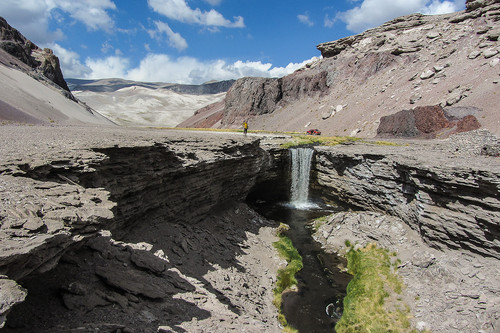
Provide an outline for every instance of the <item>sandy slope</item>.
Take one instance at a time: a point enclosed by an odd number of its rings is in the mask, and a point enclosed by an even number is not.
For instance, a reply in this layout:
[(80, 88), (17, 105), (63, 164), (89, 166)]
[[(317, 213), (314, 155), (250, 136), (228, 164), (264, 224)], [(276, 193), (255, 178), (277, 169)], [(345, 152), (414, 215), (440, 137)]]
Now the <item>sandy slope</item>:
[(0, 121), (18, 121), (34, 123), (77, 124), (90, 124), (111, 125), (113, 123), (101, 115), (95, 112), (88, 111), (86, 107), (67, 98), (58, 90), (34, 79), (23, 72), (15, 69), (0, 65)]
[(210, 95), (200, 95), (180, 94), (167, 89), (153, 89), (136, 86), (124, 88), (111, 92), (73, 91), (74, 95), (94, 109), (101, 113), (118, 124), (125, 125), (164, 126), (171, 127), (175, 126), (193, 115), (195, 111), (209, 104), (217, 102), (224, 98), (225, 93)]

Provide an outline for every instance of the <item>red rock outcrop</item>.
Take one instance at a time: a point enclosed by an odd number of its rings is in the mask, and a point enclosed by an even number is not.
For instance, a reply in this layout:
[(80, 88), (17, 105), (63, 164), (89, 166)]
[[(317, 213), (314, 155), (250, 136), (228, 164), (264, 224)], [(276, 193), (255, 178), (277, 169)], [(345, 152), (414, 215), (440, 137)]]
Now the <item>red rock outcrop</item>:
[(385, 116), (380, 119), (380, 124), (377, 130), (377, 136), (381, 137), (420, 138), (435, 138), (439, 136), (441, 138), (449, 136), (451, 134), (474, 130), (481, 127), (480, 123), (474, 115), (468, 114), (460, 116), (456, 113), (445, 113), (441, 106), (424, 106), (408, 110), (404, 110), (389, 116)]

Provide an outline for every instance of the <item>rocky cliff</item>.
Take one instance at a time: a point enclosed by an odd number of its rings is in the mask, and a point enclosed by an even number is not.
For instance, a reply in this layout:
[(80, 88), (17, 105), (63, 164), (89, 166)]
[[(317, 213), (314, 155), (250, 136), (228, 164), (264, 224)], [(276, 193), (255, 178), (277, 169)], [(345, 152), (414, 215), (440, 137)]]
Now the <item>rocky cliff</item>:
[[(225, 135), (208, 137), (203, 134), (190, 134), (132, 131), (115, 130), (113, 136), (100, 129), (73, 128), (71, 133), (62, 128), (39, 127), (25, 138), (4, 148), (0, 172), (1, 181), (0, 192), (1, 249), (0, 267), (2, 295), (0, 299), (2, 326), (11, 307), (23, 300), (27, 293), (13, 281), (27, 281), (53, 269), (62, 257), (98, 236), (103, 229), (110, 230), (115, 238), (122, 238), (135, 234), (139, 238), (152, 233), (144, 227), (162, 221), (156, 228), (169, 229), (179, 225), (192, 226), (207, 218), (214, 209), (224, 209), (243, 200), (261, 175), (278, 168), (271, 156), (259, 147), (259, 140)], [(120, 273), (103, 268), (95, 273), (115, 287), (154, 299), (167, 292), (164, 288), (144, 290), (130, 286), (141, 273), (131, 271), (131, 280), (116, 280)], [(27, 133), (28, 128), (4, 126), (2, 130), (2, 141), (16, 136), (16, 131)], [(226, 238), (232, 229), (221, 235), (221, 241), (228, 242)], [(144, 259), (137, 259), (134, 265), (141, 266)], [(189, 245), (183, 244), (183, 251), (189, 251)], [(171, 247), (164, 246), (163, 250), (170, 253)], [(98, 251), (109, 251), (104, 249), (99, 244)], [(100, 265), (114, 265), (115, 261)], [(80, 260), (79, 256), (72, 260)]]
[(467, 1), (467, 11), (447, 15), (431, 16), (416, 14), (398, 18), (361, 34), (317, 45), (323, 57), (290, 75), (279, 79), (245, 78), (236, 82), (227, 95), (221, 122), (211, 124), (217, 127), (238, 127), (243, 119), (250, 119), (250, 129), (303, 131), (309, 128), (319, 128), (323, 133), (331, 135), (354, 135), (364, 137), (375, 137), (381, 117), (418, 106), (448, 106), (474, 107), (481, 111), (477, 118), (481, 126), (495, 133), (500, 134), (500, 119), (495, 107), (500, 101), (495, 91), (499, 80), (499, 15), (500, 3), (496, 1)]
[(0, 17), (0, 48), (4, 50), (30, 67), (36, 72), (44, 76), (69, 93), (70, 91), (64, 78), (60, 67), (59, 60), (50, 49), (41, 49), (29, 40), (24, 37), (19, 31), (9, 25), (6, 20)]
[[(484, 132), (482, 139), (477, 137), (474, 141), (465, 139), (466, 135), (458, 135), (453, 138), (454, 143), (446, 142), (441, 149), (434, 147), (427, 149), (423, 146), (410, 146), (384, 147), (375, 145), (368, 151), (355, 146), (338, 148), (316, 148), (316, 170), (318, 185), (325, 195), (367, 210), (381, 212), (398, 217), (418, 233), (423, 240), (433, 247), (443, 249), (447, 248), (464, 250), (500, 259), (500, 228), (498, 224), (500, 217), (500, 189), (498, 163), (495, 158), (480, 156), (481, 148), (479, 142), (498, 145), (498, 140)], [(468, 154), (476, 157), (472, 158), (463, 158)]]

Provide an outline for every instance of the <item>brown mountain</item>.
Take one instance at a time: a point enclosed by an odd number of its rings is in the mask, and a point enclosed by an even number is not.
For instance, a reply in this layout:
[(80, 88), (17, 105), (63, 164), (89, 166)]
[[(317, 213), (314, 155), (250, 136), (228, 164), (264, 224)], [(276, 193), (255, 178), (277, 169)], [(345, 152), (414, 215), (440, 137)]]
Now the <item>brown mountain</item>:
[[(362, 137), (372, 137), (376, 135), (382, 117), (390, 116), (400, 111), (421, 107), (430, 111), (418, 112), (428, 118), (425, 123), (451, 114), (431, 136), (426, 133), (424, 137), (433, 137), (443, 132), (450, 133), (458, 131), (456, 115), (473, 117), (476, 121), (464, 121), (466, 131), (480, 126), (500, 135), (500, 98), (498, 87), (500, 68), (499, 62), (500, 0), (467, 1), (465, 11), (451, 14), (432, 16), (414, 14), (398, 18), (360, 34), (317, 45), (323, 58), (283, 78), (244, 78), (237, 81), (227, 93), (223, 109), (218, 105), (198, 111), (196, 116), (178, 126), (186, 127), (209, 126), (223, 128), (240, 127), (243, 120), (249, 119), (250, 129), (286, 131), (304, 131), (311, 128), (317, 128), (327, 135), (354, 135)], [(410, 133), (421, 133), (415, 126), (407, 123), (415, 112), (405, 112), (410, 116), (401, 126), (413, 126)], [(385, 122), (386, 136), (401, 130), (389, 126)]]

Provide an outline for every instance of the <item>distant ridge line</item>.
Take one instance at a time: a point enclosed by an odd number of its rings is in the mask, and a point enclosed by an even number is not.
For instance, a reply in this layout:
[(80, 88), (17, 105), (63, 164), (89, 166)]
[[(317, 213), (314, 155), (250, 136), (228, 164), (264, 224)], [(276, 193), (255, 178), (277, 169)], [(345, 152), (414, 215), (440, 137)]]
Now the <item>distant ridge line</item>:
[(205, 83), (200, 85), (191, 85), (156, 82), (143, 82), (120, 79), (102, 79), (98, 80), (78, 79), (65, 79), (71, 91), (112, 92), (125, 88), (136, 86), (152, 89), (167, 89), (177, 93), (197, 95), (219, 94), (228, 91), (235, 81), (236, 80), (229, 80)]

